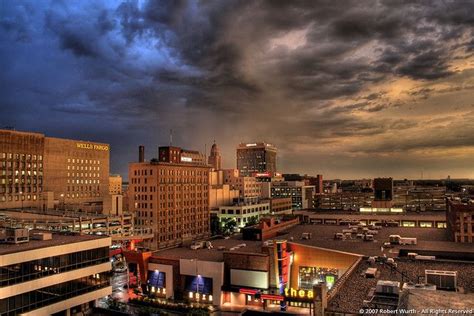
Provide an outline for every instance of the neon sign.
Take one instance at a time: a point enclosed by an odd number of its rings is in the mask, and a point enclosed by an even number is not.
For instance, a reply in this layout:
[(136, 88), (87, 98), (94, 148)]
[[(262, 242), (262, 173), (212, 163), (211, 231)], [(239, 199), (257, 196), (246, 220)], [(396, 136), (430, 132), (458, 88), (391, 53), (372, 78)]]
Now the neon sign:
[(285, 289), (284, 293), (285, 297), (293, 298), (308, 299), (313, 299), (314, 297), (314, 293), (312, 290), (308, 290), (289, 288), (285, 288)]

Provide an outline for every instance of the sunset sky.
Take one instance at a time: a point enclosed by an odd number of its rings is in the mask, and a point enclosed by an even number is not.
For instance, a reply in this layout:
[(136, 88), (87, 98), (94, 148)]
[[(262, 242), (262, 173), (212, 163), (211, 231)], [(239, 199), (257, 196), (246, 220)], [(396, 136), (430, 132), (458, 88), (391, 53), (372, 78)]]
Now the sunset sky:
[(169, 130), (173, 128), (173, 145), (202, 151), (216, 140), (222, 151), (225, 168), (235, 168), (235, 146), (241, 142), (267, 141), (278, 146), (278, 167), (283, 173), (323, 174), (325, 178), (356, 178), (382, 176), (403, 178), (444, 178), (474, 178), (474, 1), (319, 1), (15, 1), (2, 0), (0, 6), (0, 127), (11, 126), (19, 130), (36, 131), (51, 136), (111, 143), (111, 172), (127, 176), (128, 163), (137, 159), (139, 144), (145, 144), (147, 159), (156, 156), (157, 146), (169, 144)]

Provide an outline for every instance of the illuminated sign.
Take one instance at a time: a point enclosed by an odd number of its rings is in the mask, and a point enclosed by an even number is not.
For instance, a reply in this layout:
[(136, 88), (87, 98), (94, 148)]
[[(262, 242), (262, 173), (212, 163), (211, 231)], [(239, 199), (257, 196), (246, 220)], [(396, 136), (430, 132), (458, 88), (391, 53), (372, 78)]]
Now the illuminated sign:
[(190, 157), (183, 157), (182, 155), (181, 160), (183, 162), (192, 162), (192, 158)]
[(298, 290), (291, 288), (285, 288), (285, 289), (284, 293), (285, 297), (290, 298), (309, 299), (313, 299), (314, 297), (314, 293), (312, 290), (308, 290), (298, 289)]
[(254, 147), (258, 145), (255, 143), (249, 143), (251, 144), (246, 144), (246, 147)]
[(76, 143), (76, 147), (82, 149), (96, 150), (107, 151), (109, 150), (109, 146), (107, 145), (103, 145), (88, 143)]

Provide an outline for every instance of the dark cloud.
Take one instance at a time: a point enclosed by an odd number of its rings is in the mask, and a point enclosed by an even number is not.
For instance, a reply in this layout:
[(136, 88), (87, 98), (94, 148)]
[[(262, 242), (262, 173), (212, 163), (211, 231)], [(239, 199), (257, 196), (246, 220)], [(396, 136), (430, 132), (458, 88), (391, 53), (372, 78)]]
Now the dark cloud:
[[(167, 142), (169, 128), (175, 129), (175, 139), (184, 146), (202, 149), (203, 144), (220, 136), (228, 161), (233, 160), (234, 145), (240, 141), (264, 138), (280, 145), (283, 158), (292, 145), (315, 148), (315, 155), (321, 155), (321, 143), (351, 153), (361, 150), (344, 147), (346, 143), (363, 142), (368, 138), (383, 137), (399, 130), (420, 129), (420, 125), (399, 110), (411, 102), (429, 102), (433, 96), (470, 92), (472, 74), (457, 64), (472, 57), (473, 43), (474, 5), (473, 1), (304, 1), (85, 1), (77, 3), (44, 0), (40, 2), (3, 1), (0, 16), (0, 62), (3, 70), (0, 75), (0, 125), (16, 125), (20, 129), (39, 129), (54, 136), (99, 138), (125, 150), (114, 152), (112, 171), (125, 173), (130, 153), (139, 142), (153, 146)], [(428, 134), (419, 139), (398, 145), (395, 137), (390, 146), (405, 151), (428, 146), (439, 147)], [(468, 139), (460, 134), (443, 133), (453, 138), (439, 138), (440, 142), (470, 147)], [(387, 83), (406, 79), (421, 83), (415, 87), (411, 86), (396, 94)], [(291, 170), (308, 167), (283, 159), (281, 167)], [(385, 150), (381, 142), (373, 141), (374, 150)], [(444, 80), (450, 84), (434, 88)], [(461, 119), (453, 115), (453, 122)]]

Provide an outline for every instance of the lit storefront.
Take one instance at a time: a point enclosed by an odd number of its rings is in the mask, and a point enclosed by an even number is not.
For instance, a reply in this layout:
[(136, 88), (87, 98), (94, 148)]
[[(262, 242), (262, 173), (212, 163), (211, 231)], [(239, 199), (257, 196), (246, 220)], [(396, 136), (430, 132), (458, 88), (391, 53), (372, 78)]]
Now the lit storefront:
[(207, 303), (212, 304), (213, 298), (213, 282), (212, 278), (204, 277), (200, 275), (193, 276), (185, 275), (185, 291), (188, 295), (187, 297), (190, 301), (202, 303)]
[(147, 284), (149, 293), (158, 297), (161, 297), (166, 298), (166, 273), (158, 270), (153, 270), (155, 271), (148, 271), (148, 279)]

